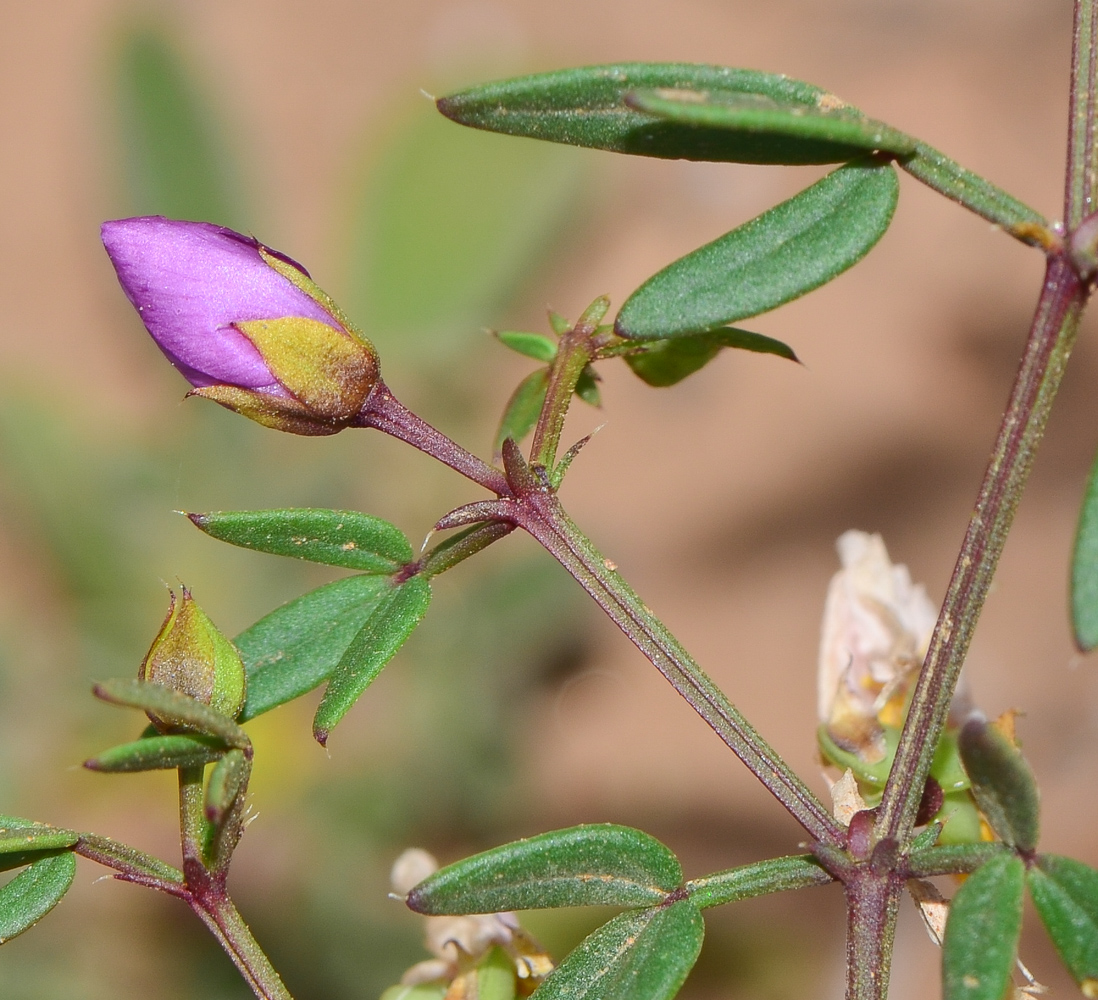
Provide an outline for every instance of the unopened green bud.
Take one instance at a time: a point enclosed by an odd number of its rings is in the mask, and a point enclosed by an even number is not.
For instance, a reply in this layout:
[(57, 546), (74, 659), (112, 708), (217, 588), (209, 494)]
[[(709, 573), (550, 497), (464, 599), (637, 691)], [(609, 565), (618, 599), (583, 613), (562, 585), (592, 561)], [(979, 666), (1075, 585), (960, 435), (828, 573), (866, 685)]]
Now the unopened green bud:
[[(184, 587), (181, 600), (177, 601), (173, 591), (167, 616), (139, 671), (139, 680), (169, 688), (203, 703), (230, 718), (235, 718), (242, 709), (245, 698), (245, 672), (242, 660), (230, 641), (221, 633)], [(172, 723), (149, 712), (149, 716), (158, 729), (165, 732), (175, 728)]]

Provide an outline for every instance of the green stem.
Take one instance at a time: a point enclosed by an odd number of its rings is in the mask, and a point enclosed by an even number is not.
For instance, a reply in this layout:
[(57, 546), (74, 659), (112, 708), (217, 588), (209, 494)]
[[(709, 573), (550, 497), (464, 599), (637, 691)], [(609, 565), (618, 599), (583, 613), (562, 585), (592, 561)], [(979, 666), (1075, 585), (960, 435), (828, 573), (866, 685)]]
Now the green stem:
[(258, 998), (262, 1000), (293, 1000), (291, 996), (274, 967), (259, 945), (229, 897), (222, 892), (209, 894), (205, 897), (192, 900), (192, 907), (232, 960), (243, 977)]
[(887, 874), (875, 874), (867, 870), (847, 883), (848, 922), (847, 945), (847, 983), (846, 1000), (883, 1000), (887, 997), (896, 921), (900, 899), (904, 888), (903, 879)]
[(980, 176), (968, 170), (944, 154), (923, 142), (916, 140), (916, 153), (896, 159), (897, 165), (926, 185), (994, 224), (1021, 241), (1051, 251), (1058, 249), (1062, 242), (1054, 226), (1039, 213)]
[(256, 941), (226, 892), (224, 867), (216, 871), (208, 869), (205, 857), (208, 824), (205, 817), (203, 781), (204, 767), (179, 768), (179, 793), (183, 870), (186, 883), (186, 900), (229, 956), (259, 1000), (293, 1000), (280, 977)]
[(584, 369), (595, 358), (591, 339), (597, 327), (581, 321), (561, 337), (557, 354), (551, 366), (546, 395), (534, 432), (530, 452), (532, 464), (551, 470), (554, 466), (565, 419), (578, 381)]
[(1048, 261), (1045, 282), (1020, 367), (985, 476), (916, 687), (878, 813), (876, 835), (904, 843), (910, 833), (962, 665), (1041, 438), (1075, 338), (1085, 293), (1066, 258), (1055, 256)]
[(945, 874), (958, 874), (971, 873), (995, 856), (1011, 848), (1001, 842), (983, 842), (979, 843), (937, 846), (916, 852), (909, 856), (905, 871), (909, 878), (925, 878)]
[(702, 909), (776, 892), (827, 884), (835, 880), (811, 854), (773, 859), (716, 873), (702, 878), (688, 881), (685, 887), (692, 900)]
[(75, 853), (115, 870), (118, 878), (157, 889), (178, 896), (186, 895), (183, 874), (177, 869), (137, 849), (93, 833), (82, 833), (73, 849)]
[(1098, 12), (1092, 0), (1075, 3), (1068, 147), (1068, 165), (1065, 188), (1065, 222), (1070, 232), (1095, 210), (1094, 193), (1096, 164), (1094, 131), (1098, 84)]
[(206, 835), (203, 782), (204, 770), (202, 766), (178, 768), (181, 845), (184, 873), (189, 885), (196, 870), (205, 871), (204, 851)]
[(497, 517), (514, 522), (534, 537), (584, 588), (615, 623), (751, 771), (817, 841), (837, 846), (845, 840), (845, 832), (828, 810), (719, 689), (671, 633), (570, 519), (549, 487), (535, 483), (528, 470), (517, 475), (513, 467), (521, 458), (515, 448), (505, 451), (511, 487), (517, 496), (483, 504), (485, 509), (493, 508)]

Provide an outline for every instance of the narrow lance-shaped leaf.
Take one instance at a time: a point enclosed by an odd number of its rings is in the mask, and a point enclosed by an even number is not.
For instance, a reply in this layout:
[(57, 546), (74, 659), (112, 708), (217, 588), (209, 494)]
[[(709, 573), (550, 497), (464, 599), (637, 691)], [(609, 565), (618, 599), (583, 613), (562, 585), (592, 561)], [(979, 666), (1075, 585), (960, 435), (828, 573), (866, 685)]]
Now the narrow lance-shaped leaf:
[(6, 817), (0, 817), (0, 855), (37, 850), (49, 850), (69, 847), (75, 844), (79, 838), (76, 832), (43, 824), (37, 824)]
[(49, 854), (72, 847), (79, 839), (79, 835), (75, 832), (14, 817), (0, 816), (0, 871), (6, 871), (30, 864)]
[(519, 442), (532, 430), (536, 423), (546, 397), (549, 378), (549, 368), (541, 368), (532, 373), (521, 382), (508, 401), (497, 432), (494, 449), (498, 456), (504, 443), (509, 437)]
[(898, 165), (916, 179), (1003, 229), (1011, 235), (1026, 243), (1048, 249), (1058, 240), (1051, 223), (1038, 212), (982, 177), (963, 167), (944, 154), (923, 142), (917, 140), (915, 153), (897, 159)]
[(251, 744), (245, 732), (236, 722), (199, 701), (163, 686), (134, 680), (115, 678), (95, 685), (93, 691), (97, 697), (114, 704), (141, 709), (171, 723), (221, 740), (229, 746), (245, 747)]
[[(986, 841), (948, 844), (934, 847), (934, 839), (921, 834), (912, 844), (911, 852), (908, 858), (908, 870), (911, 877), (920, 878), (952, 873), (970, 873), (981, 867), (994, 856), (1012, 851), (1008, 846), (998, 841)], [(941, 833), (942, 825), (935, 822), (927, 830)]]
[(969, 877), (952, 900), (943, 943), (943, 1000), (1001, 1000), (1009, 984), (1021, 929), (1025, 874), (1025, 866), (1020, 858), (1011, 853), (995, 857)]
[(1053, 855), (1042, 855), (1027, 873), (1029, 888), (1039, 914), (1062, 960), (1087, 998), (1098, 998), (1098, 871), (1074, 859)]
[(739, 867), (687, 882), (686, 889), (694, 903), (703, 909), (770, 893), (830, 883), (834, 879), (812, 855), (777, 858)]
[(390, 575), (414, 558), (412, 548), (404, 534), (391, 523), (364, 513), (322, 509), (298, 508), (254, 511), (191, 513), (187, 515), (196, 526), (211, 536), (238, 546), (279, 555), (376, 574)]
[(1096, 458), (1088, 477), (1076, 532), (1071, 575), (1071, 602), (1075, 639), (1079, 649), (1085, 652), (1098, 646), (1098, 458)]
[(699, 370), (715, 358), (723, 347), (770, 354), (794, 361), (799, 360), (791, 348), (782, 342), (764, 335), (729, 327), (704, 333), (647, 342), (639, 353), (625, 355), (625, 361), (636, 375), (652, 387), (664, 387), (673, 385)]
[[(865, 116), (820, 88), (779, 75), (708, 65), (660, 63), (623, 63), (550, 72), (478, 86), (437, 100), (439, 111), (456, 122), (480, 129), (624, 153), (666, 158), (752, 163), (799, 164), (841, 162), (907, 139), (878, 122), (859, 127)], [(720, 128), (709, 122), (676, 120), (663, 105), (660, 115), (639, 109), (641, 90), (677, 93), (679, 103), (701, 100), (714, 105), (752, 105), (757, 111), (749, 127), (729, 127), (727, 117)], [(794, 121), (798, 110), (804, 115), (836, 114), (830, 136), (819, 126)]]
[(676, 261), (644, 283), (625, 303), (616, 320), (616, 331), (626, 339), (651, 340), (701, 332), (774, 309), (835, 278), (862, 258), (880, 239), (891, 221), (898, 195), (898, 180), (891, 166), (862, 161), (839, 168), (799, 194), (713, 242)]
[(32, 927), (56, 905), (69, 889), (75, 876), (76, 866), (75, 857), (69, 852), (36, 861), (0, 889), (0, 945)]
[(225, 743), (216, 738), (198, 735), (173, 734), (151, 736), (111, 748), (84, 762), (84, 767), (92, 770), (111, 773), (118, 773), (200, 766), (218, 760), (228, 749)]
[(558, 346), (552, 339), (541, 334), (519, 331), (496, 331), (495, 335), (500, 342), (515, 352), (547, 364), (552, 362), (557, 354)]
[(657, 903), (682, 884), (682, 869), (675, 855), (659, 841), (638, 830), (606, 823), (573, 827), (510, 843), (445, 867), (415, 887), (406, 898), (409, 908), (428, 915), (452, 915), (580, 905), (642, 906)]
[(704, 923), (700, 910), (690, 899), (684, 899), (667, 906), (625, 912), (592, 933), (554, 970), (534, 994), (537, 1000), (670, 1000), (678, 991), (697, 959), (704, 936)]
[(46, 856), (71, 847), (77, 843), (79, 836), (76, 832), (38, 823), (21, 818), (0, 815), (0, 872), (28, 865)]
[(378, 604), (391, 590), (389, 578), (369, 575), (357, 575), (322, 586), (274, 610), (235, 638), (234, 642), (247, 668), (246, 702), (239, 719), (246, 721), (307, 693), (327, 680), (353, 639)]
[(580, 374), (575, 387), (575, 395), (588, 404), (597, 408), (601, 406), (601, 395), (598, 385), (599, 377), (592, 365), (587, 365)]
[(638, 90), (626, 94), (625, 101), (630, 107), (665, 121), (698, 128), (718, 129), (769, 137), (786, 137), (791, 140), (822, 141), (860, 149), (867, 152), (879, 151), (902, 155), (914, 153), (916, 141), (893, 127), (869, 118), (837, 98), (817, 100), (814, 107), (780, 102), (759, 94), (725, 94), (666, 88), (657, 90)]
[(320, 705), (314, 717), (313, 728), (314, 737), (324, 746), (331, 731), (404, 643), (426, 612), (430, 602), (431, 592), (429, 582), (420, 576), (414, 576), (393, 588), (380, 600), (346, 650), (332, 674)]
[(213, 770), (207, 785), (205, 797), (205, 810), (207, 819), (216, 826), (220, 824), (238, 797), (246, 788), (251, 768), (250, 762), (242, 751), (235, 749), (229, 751), (218, 763)]
[(1024, 851), (1031, 851), (1036, 847), (1039, 827), (1039, 811), (1038, 790), (1028, 763), (1013, 742), (995, 727), (980, 719), (971, 719), (962, 729), (959, 740), (960, 754), (972, 785), (972, 794), (991, 827), (1000, 838)]

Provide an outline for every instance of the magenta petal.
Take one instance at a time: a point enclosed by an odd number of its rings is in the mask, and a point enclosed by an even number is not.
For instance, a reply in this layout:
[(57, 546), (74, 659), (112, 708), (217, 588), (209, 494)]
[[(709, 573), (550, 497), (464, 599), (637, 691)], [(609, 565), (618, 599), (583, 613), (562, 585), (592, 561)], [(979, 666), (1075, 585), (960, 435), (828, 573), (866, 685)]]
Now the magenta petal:
[(101, 237), (126, 294), (161, 349), (193, 385), (229, 384), (254, 389), (278, 390), (277, 382), (253, 345), (232, 324), (245, 321), (300, 316), (315, 319), (338, 328), (339, 324), (321, 306), (263, 261), (256, 240), (211, 224), (170, 220), (159, 215), (104, 222)]

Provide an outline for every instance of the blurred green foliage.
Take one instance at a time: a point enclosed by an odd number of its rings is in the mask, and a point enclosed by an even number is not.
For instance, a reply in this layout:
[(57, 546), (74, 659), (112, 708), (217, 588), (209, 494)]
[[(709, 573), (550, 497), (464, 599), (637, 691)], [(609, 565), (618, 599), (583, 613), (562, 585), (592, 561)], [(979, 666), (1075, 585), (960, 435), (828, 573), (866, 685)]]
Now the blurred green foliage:
[[(355, 433), (308, 442), (272, 433), (200, 401), (176, 404), (184, 385), (157, 359), (166, 398), (153, 427), (103, 426), (84, 406), (36, 386), (0, 406), (0, 515), (21, 542), (18, 554), (51, 597), (51, 606), (28, 616), (13, 607), (0, 613), (0, 795), (27, 813), (53, 806), (51, 771), (129, 736), (119, 719), (86, 696), (89, 678), (133, 675), (168, 606), (162, 584), (182, 572), (206, 610), (230, 634), (339, 572), (233, 548), (204, 537), (171, 511), (301, 506), (362, 508), (397, 520), (416, 539), (450, 506), (471, 498), (465, 485)], [(507, 542), (440, 581), (431, 614), (391, 668), (402, 739), (350, 752), (356, 767), (330, 770), (318, 786), (302, 781), (292, 759), (318, 756), (303, 715), (281, 708), (257, 738), (256, 799), (272, 818), (266, 824), (300, 861), (270, 873), (259, 891), (253, 874), (239, 903), (299, 998), (375, 997), (421, 954), (419, 922), (401, 917), (386, 896), (389, 864), (408, 844), (488, 846), (489, 831), (518, 828), (534, 793), (522, 787), (513, 752), (529, 702), (545, 679), (582, 656), (585, 606), (581, 594), (547, 556)], [(395, 358), (411, 398), (429, 395), (438, 375), (417, 383), (417, 368), (445, 356), (448, 380), (470, 382), (483, 364), (481, 324), (497, 321), (558, 235), (583, 183), (574, 159), (552, 148), (478, 137), (435, 117), (429, 106), (402, 106), (356, 171), (346, 244), (352, 248), (343, 294), (348, 308)], [(109, 99), (128, 211), (245, 225), (240, 195), (249, 174), (225, 143), (212, 84), (195, 80), (174, 25), (141, 20), (124, 25), (111, 48)], [(36, 934), (7, 948), (0, 963), (0, 995), (11, 998), (120, 996), (126, 971), (94, 963), (101, 982), (82, 966), (121, 924), (84, 911), (86, 944), (59, 963), (48, 928), (71, 935), (84, 900), (72, 899)], [(245, 997), (250, 993), (215, 944), (183, 907), (153, 900), (138, 906), (143, 934), (163, 942), (163, 954), (129, 959), (148, 970), (156, 961), (181, 972), (176, 986), (160, 976), (145, 997)], [(495, 417), (473, 399), (444, 429), (488, 448)], [(111, 801), (140, 814), (142, 789), (169, 797), (150, 804), (149, 825), (173, 814), (168, 785), (136, 784), (110, 789)], [(27, 716), (48, 706), (52, 720), (44, 752), (29, 753), (28, 734), (46, 732)], [(78, 777), (88, 803), (120, 778)], [(238, 865), (248, 866), (246, 839)]]
[(142, 22), (121, 33), (115, 56), (116, 111), (132, 215), (159, 214), (178, 219), (209, 221), (239, 229), (244, 227), (246, 215), (241, 206), (242, 186), (233, 160), (224, 147), (223, 131), (209, 107), (209, 98), (195, 79), (177, 45), (165, 28)]

